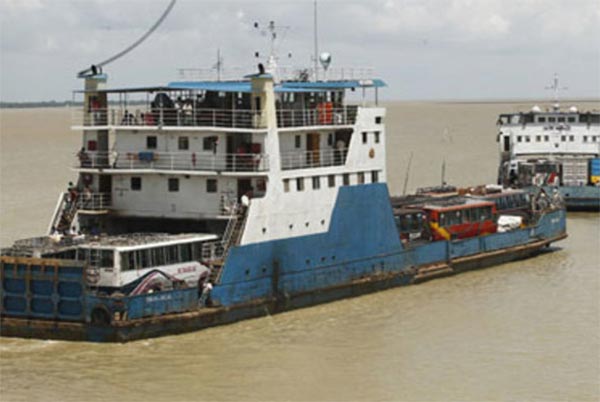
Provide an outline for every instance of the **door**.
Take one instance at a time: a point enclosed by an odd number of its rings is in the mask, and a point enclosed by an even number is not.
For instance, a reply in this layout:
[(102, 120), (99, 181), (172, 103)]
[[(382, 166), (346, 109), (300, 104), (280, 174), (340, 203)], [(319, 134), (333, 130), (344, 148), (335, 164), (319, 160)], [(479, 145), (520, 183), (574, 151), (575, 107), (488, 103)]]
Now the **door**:
[(320, 166), (320, 133), (308, 133), (307, 136), (307, 163), (309, 167)]
[(252, 194), (253, 190), (251, 179), (238, 179), (237, 191), (237, 195), (238, 201), (240, 200), (242, 196), (246, 194), (247, 195), (251, 198), (252, 198)]

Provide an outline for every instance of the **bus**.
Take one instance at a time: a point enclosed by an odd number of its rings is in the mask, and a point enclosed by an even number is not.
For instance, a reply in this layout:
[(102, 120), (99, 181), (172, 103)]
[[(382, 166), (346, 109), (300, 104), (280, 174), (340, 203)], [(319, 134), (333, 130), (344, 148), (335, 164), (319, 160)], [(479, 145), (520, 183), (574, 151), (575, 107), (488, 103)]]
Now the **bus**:
[(495, 203), (488, 201), (482, 201), (474, 200), (465, 202), (460, 204), (444, 205), (431, 204), (423, 206), (423, 210), (427, 216), (431, 230), (433, 241), (461, 239), (479, 236), (479, 235), (495, 233), (497, 231), (496, 214), (496, 208)]

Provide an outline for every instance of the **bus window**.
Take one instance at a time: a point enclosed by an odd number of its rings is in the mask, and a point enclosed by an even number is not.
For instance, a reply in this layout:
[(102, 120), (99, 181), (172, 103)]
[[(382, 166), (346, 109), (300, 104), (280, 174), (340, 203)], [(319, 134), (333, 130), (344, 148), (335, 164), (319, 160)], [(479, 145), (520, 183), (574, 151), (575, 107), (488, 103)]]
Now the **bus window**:
[(130, 269), (137, 269), (138, 267), (137, 263), (136, 265), (135, 252), (128, 252), (129, 268)]
[(421, 229), (421, 220), (422, 222), (421, 214), (416, 214), (413, 216), (412, 225), (411, 227), (413, 231), (420, 231)]
[(148, 259), (148, 255), (147, 250), (139, 250), (135, 252), (136, 256), (136, 259), (138, 263), (137, 267), (140, 268), (146, 268), (150, 266)]
[(164, 247), (159, 247), (152, 249), (152, 254), (153, 266), (160, 266), (165, 265), (165, 252)]
[(165, 261), (166, 264), (175, 264), (177, 261), (177, 247), (175, 246), (167, 246), (164, 251)]
[(201, 242), (194, 242), (196, 243), (192, 243), (192, 259), (196, 261), (198, 261), (202, 259), (202, 246)]
[(121, 252), (120, 254), (119, 252), (120, 258), (120, 267), (121, 271), (126, 271), (131, 269), (134, 267), (130, 267), (130, 263), (129, 254), (131, 253), (125, 252)]
[(100, 255), (99, 254), (100, 260), (99, 258), (100, 267), (113, 267), (114, 265), (114, 251), (112, 250), (97, 250), (97, 251)]
[(180, 262), (190, 261), (191, 259), (191, 251), (190, 244), (183, 244), (179, 246), (180, 248), (180, 258), (181, 256)]
[(482, 221), (491, 219), (492, 217), (491, 208), (487, 207), (485, 207), (481, 209), (482, 214), (481, 217), (481, 219)]

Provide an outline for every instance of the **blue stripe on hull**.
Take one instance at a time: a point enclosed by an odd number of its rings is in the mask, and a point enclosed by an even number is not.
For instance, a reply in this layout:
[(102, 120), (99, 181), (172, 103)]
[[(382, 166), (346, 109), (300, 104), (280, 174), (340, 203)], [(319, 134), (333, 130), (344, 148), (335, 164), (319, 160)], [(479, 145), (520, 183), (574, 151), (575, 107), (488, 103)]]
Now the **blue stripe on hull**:
[(526, 229), (452, 242), (440, 241), (406, 249), (401, 245), (395, 225), (386, 184), (370, 184), (341, 188), (332, 217), (329, 231), (325, 233), (240, 246), (231, 250), (221, 278), (221, 283), (213, 289), (212, 298), (218, 305), (229, 306), (260, 299), (287, 297), (342, 285), (381, 272), (397, 272), (408, 271), (415, 267), (447, 261), (451, 259), (528, 243), (535, 240), (555, 237), (565, 232), (565, 211), (555, 211), (544, 216), (535, 228)]

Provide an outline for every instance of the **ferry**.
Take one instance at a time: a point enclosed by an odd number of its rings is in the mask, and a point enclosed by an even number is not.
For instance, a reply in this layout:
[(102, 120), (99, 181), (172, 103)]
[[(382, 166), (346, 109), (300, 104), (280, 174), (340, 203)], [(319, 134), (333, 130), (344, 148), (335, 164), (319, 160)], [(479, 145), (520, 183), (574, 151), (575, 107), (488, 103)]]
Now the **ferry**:
[(567, 210), (600, 210), (600, 111), (579, 111), (577, 107), (573, 106), (563, 110), (558, 102), (550, 108), (543, 110), (537, 105), (532, 107), (530, 111), (523, 113), (501, 114), (498, 120), (499, 131), (498, 136), (500, 155), (500, 163), (498, 177), (498, 183), (507, 187), (520, 188), (531, 188), (542, 187), (548, 192), (558, 191), (565, 200)]
[[(372, 76), (335, 76), (330, 70), (326, 79), (311, 79), (303, 70), (286, 77), (275, 68), (258, 65), (258, 71), (235, 80), (186, 79), (149, 87), (107, 88), (107, 75), (93, 67), (84, 77), (84, 89), (75, 93), (82, 98), (83, 107), (74, 113), (74, 129), (82, 133), (81, 149), (73, 150), (74, 183), (60, 195), (45, 235), (18, 241), (2, 250), (0, 260), (0, 328), (2, 336), (104, 342), (121, 342), (187, 332), (404, 285), (533, 256), (566, 236), (565, 210), (557, 198), (540, 190), (538, 195), (492, 188), (422, 193), (408, 197), (391, 197), (387, 188), (385, 108), (378, 104), (378, 91), (385, 87), (384, 81)], [(500, 226), (508, 216), (517, 224)], [(359, 102), (350, 101), (351, 94), (360, 96)]]

